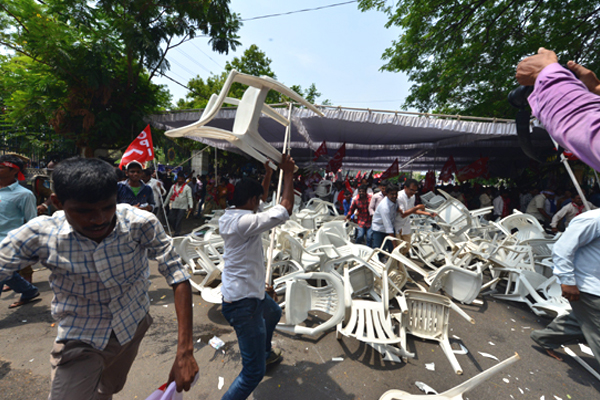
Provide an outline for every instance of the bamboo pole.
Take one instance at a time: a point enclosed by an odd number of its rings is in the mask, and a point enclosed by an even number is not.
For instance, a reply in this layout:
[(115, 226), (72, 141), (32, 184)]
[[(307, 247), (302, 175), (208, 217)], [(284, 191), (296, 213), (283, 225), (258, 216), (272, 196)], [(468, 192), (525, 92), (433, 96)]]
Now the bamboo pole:
[[(169, 234), (169, 236), (172, 236), (172, 232), (169, 224), (167, 215), (164, 202), (161, 195), (160, 201), (161, 205), (161, 206)], [(154, 157), (153, 162), (153, 163), (155, 171), (157, 171), (156, 159)]]
[[(272, 272), (273, 252), (275, 240), (275, 227), (271, 231), (270, 243), (267, 255), (266, 284), (267, 286), (271, 286), (272, 280)], [(293, 104), (289, 102), (288, 115), (288, 124), (286, 128), (284, 139), (283, 154), (289, 154), (291, 150), (291, 145), (290, 147), (291, 139), (290, 141), (291, 133), (291, 119)], [(278, 183), (275, 201), (275, 204), (279, 204), (280, 201), (282, 186), (284, 172), (280, 169), (279, 174)]]

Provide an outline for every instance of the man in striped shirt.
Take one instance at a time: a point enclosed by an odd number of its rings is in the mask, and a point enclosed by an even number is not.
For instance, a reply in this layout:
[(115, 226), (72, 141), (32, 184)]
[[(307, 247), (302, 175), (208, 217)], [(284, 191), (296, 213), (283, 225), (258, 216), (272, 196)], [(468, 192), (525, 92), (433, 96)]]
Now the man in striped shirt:
[(143, 337), (153, 320), (148, 313), (150, 304), (148, 294), (150, 272), (148, 258), (158, 261), (158, 270), (173, 288), (178, 325), (178, 342), (175, 360), (168, 379), (176, 382), (178, 390), (188, 390), (198, 370), (193, 354), (191, 291), (188, 274), (174, 250), (172, 242), (154, 215), (125, 204), (117, 204), (117, 177), (113, 168), (102, 160), (74, 158), (61, 162), (53, 172), (54, 190), (51, 201), (59, 210), (52, 216), (39, 217), (12, 231), (0, 244), (0, 282), (16, 271), (39, 261), (51, 271), (50, 286), (54, 295), (50, 311), (58, 323), (58, 334), (51, 352), (51, 385), (50, 400), (112, 399), (112, 395), (122, 389)]

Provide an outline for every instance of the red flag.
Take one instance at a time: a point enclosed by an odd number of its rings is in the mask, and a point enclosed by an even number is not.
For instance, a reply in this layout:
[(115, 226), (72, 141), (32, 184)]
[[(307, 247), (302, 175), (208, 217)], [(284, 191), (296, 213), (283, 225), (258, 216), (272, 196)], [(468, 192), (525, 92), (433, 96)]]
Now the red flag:
[(327, 150), (326, 143), (324, 140), (317, 150), (314, 154), (314, 156), (313, 161), (317, 161), (317, 160), (320, 156), (325, 155), (327, 154)]
[(457, 169), (453, 156), (450, 156), (444, 165), (442, 169), (440, 174), (439, 179), (444, 182), (448, 182), (452, 177), (453, 173), (457, 173)]
[(359, 181), (361, 178), (361, 170), (359, 170), (355, 178), (356, 181)]
[(435, 186), (435, 180), (436, 182), (435, 175), (435, 171), (431, 170), (426, 173), (423, 189), (423, 193), (426, 193), (433, 190)]
[(457, 180), (464, 181), (476, 178), (480, 176), (488, 174), (488, 169), (487, 164), (489, 160), (489, 157), (483, 157), (469, 165), (457, 171), (456, 176)]
[(349, 181), (348, 177), (346, 177), (345, 182), (345, 188), (351, 192), (353, 192), (353, 189)]
[(129, 146), (123, 155), (122, 159), (119, 166), (120, 169), (133, 161), (139, 161), (143, 166), (145, 162), (150, 161), (154, 159), (154, 153), (150, 125), (149, 124), (136, 138)]
[(329, 172), (337, 173), (337, 172), (342, 166), (343, 159), (345, 155), (345, 142), (338, 150), (335, 154), (334, 156), (329, 162), (326, 168), (326, 171)]
[(396, 158), (394, 162), (391, 165), (385, 172), (381, 174), (380, 178), (381, 180), (388, 179), (392, 178), (398, 175), (399, 175), (399, 170), (398, 159)]

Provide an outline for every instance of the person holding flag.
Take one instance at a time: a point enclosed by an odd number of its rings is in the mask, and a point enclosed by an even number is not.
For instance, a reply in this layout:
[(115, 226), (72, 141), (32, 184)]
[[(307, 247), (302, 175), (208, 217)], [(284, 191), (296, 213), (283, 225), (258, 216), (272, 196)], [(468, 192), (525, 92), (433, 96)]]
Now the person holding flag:
[(135, 160), (126, 165), (126, 170), (128, 178), (125, 182), (118, 182), (117, 202), (118, 204), (125, 203), (129, 204), (139, 209), (151, 212), (153, 212), (155, 205), (155, 201), (153, 191), (151, 186), (147, 185), (141, 180), (142, 176), (143, 168), (141, 163)]
[(117, 199), (117, 203), (126, 203), (143, 210), (153, 212), (155, 205), (155, 201), (152, 188), (141, 181), (143, 168), (143, 163), (154, 159), (154, 153), (150, 125), (147, 125), (145, 128), (130, 145), (124, 153), (119, 166), (122, 171), (124, 165), (127, 172), (128, 180), (119, 183)]

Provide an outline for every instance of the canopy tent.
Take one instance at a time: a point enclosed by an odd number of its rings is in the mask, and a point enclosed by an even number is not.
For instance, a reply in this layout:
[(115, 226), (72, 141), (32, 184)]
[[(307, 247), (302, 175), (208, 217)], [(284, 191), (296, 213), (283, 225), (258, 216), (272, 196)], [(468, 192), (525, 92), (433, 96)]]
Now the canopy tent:
[[(313, 163), (314, 152), (325, 140), (330, 158), (342, 144), (346, 142), (346, 155), (343, 161), (343, 169), (384, 170), (398, 157), (400, 169), (422, 171), (433, 169), (439, 171), (449, 156), (453, 156), (458, 168), (467, 165), (481, 157), (490, 157), (489, 168), (493, 176), (511, 176), (515, 169), (529, 165), (529, 160), (520, 149), (517, 137), (515, 121), (511, 120), (429, 114), (323, 106), (319, 106), (326, 117), (319, 117), (312, 112), (299, 107), (293, 107), (292, 114), (291, 153), (299, 166), (307, 168), (325, 168), (328, 157), (322, 157)], [(184, 110), (152, 115), (149, 120), (153, 126), (166, 130), (185, 126), (198, 120), (203, 110)], [(275, 148), (282, 150), (285, 127), (263, 115), (259, 123), (259, 133)], [(208, 125), (231, 130), (236, 112), (235, 108), (222, 109)], [(553, 146), (547, 135), (538, 134), (533, 139), (533, 145), (542, 152), (550, 152)], [(193, 138), (214, 147), (230, 151), (239, 151), (236, 147), (225, 141)], [(289, 113), (285, 104), (275, 109), (287, 119)]]

